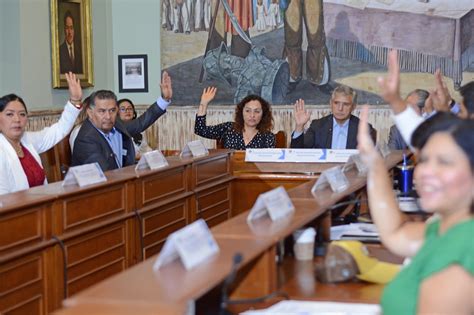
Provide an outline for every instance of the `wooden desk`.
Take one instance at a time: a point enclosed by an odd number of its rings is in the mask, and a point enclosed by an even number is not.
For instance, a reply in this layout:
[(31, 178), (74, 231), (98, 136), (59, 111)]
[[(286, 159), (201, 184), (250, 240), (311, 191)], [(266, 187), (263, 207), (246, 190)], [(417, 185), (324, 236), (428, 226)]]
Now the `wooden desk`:
[(0, 313), (44, 314), (60, 307), (63, 298), (74, 294), (112, 275), (124, 270), (159, 251), (167, 236), (198, 218), (204, 218), (210, 227), (230, 218), (232, 177), (230, 167), (231, 150), (212, 151), (209, 156), (193, 159), (170, 158), (168, 167), (153, 171), (135, 171), (133, 166), (105, 173), (108, 182), (80, 188), (76, 186), (62, 187), (59, 182), (0, 197), (0, 307)]
[[(365, 184), (365, 178), (359, 176), (352, 169), (349, 174), (350, 187), (343, 193), (333, 193), (328, 189), (321, 191), (314, 199), (308, 191), (312, 183), (304, 184), (289, 192), (296, 207), (295, 213), (286, 220), (272, 222), (267, 216), (256, 221), (250, 227), (245, 220), (246, 214), (239, 215), (211, 229), (220, 247), (220, 252), (206, 262), (187, 272), (179, 261), (175, 261), (164, 267), (157, 274), (152, 271), (153, 259), (147, 260), (64, 301), (64, 306), (71, 306), (103, 302), (118, 303), (122, 301), (133, 304), (149, 304), (156, 303), (157, 310), (161, 304), (169, 303), (182, 305), (191, 299), (197, 299), (221, 283), (230, 272), (232, 263), (232, 258), (237, 252), (242, 254), (243, 260), (239, 267), (239, 273), (232, 293), (234, 297), (254, 297), (274, 291), (281, 285), (278, 280), (275, 258), (275, 244), (298, 228), (309, 222), (323, 213), (325, 209), (350, 193), (362, 188)], [(389, 169), (401, 160), (401, 154), (394, 153), (386, 159)], [(374, 302), (372, 298), (365, 300)], [(327, 292), (332, 292), (330, 287)]]

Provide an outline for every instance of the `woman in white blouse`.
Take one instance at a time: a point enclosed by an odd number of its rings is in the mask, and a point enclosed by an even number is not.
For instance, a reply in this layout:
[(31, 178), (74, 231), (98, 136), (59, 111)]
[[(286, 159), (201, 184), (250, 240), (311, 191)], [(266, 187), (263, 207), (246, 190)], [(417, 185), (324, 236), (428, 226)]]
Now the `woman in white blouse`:
[(0, 98), (0, 195), (26, 189), (47, 183), (45, 174), (39, 154), (48, 150), (64, 138), (70, 132), (77, 117), (81, 110), (82, 104), (82, 91), (79, 80), (73, 73), (66, 73), (66, 77), (69, 87), (69, 99), (58, 122), (40, 131), (32, 132), (24, 131), (28, 121), (27, 109), (23, 100), (15, 94), (9, 94)]

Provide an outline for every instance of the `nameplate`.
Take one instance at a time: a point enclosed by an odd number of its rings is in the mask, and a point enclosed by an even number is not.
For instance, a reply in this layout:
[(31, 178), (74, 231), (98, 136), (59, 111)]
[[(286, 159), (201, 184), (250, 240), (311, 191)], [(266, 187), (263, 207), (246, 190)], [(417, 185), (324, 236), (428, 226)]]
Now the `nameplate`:
[(139, 170), (149, 168), (152, 170), (157, 169), (168, 166), (169, 165), (166, 159), (162, 153), (162, 152), (158, 150), (154, 150), (154, 151), (144, 153), (141, 157), (138, 163), (134, 169)]
[(208, 150), (204, 145), (201, 140), (194, 140), (196, 141), (192, 141), (188, 142), (181, 152), (179, 157), (190, 157), (188, 156), (196, 157), (205, 156), (209, 154)]
[(343, 171), (343, 166), (336, 166), (322, 172), (320, 176), (311, 190), (314, 195), (317, 191), (325, 188), (329, 185), (333, 192), (341, 192), (349, 187), (349, 182)]
[(343, 170), (344, 172), (351, 169), (351, 168), (356, 167), (359, 174), (366, 174), (368, 170), (368, 168), (363, 161), (360, 154), (354, 154), (349, 157), (349, 159), (345, 165), (344, 164)]
[(207, 225), (203, 219), (199, 219), (191, 224), (169, 235), (153, 267), (156, 272), (159, 269), (163, 266), (179, 258), (187, 271), (192, 269), (201, 263), (219, 252), (219, 248)]
[(69, 168), (69, 169), (62, 184), (62, 186), (72, 185), (77, 184), (82, 187), (106, 181), (107, 180), (101, 168), (97, 162), (93, 163), (76, 166)]
[(351, 155), (358, 153), (358, 150), (347, 150), (325, 149), (247, 149), (245, 159), (246, 162), (283, 162), (306, 163), (345, 163)]
[(295, 209), (293, 204), (286, 191), (283, 186), (281, 186), (274, 189), (264, 193), (260, 194), (250, 212), (247, 218), (247, 222), (260, 218), (264, 216), (268, 213), (272, 221), (275, 221), (285, 217), (292, 213)]

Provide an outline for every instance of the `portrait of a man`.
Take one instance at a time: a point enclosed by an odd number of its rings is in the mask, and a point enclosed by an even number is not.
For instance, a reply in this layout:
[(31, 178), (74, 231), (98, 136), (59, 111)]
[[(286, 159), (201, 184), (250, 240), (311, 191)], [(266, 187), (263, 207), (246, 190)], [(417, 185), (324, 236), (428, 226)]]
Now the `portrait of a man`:
[(62, 74), (70, 71), (77, 74), (83, 74), (82, 50), (81, 43), (79, 36), (76, 36), (76, 31), (75, 31), (78, 26), (70, 10), (67, 10), (64, 14), (64, 40), (60, 46), (59, 52), (60, 58), (60, 73)]

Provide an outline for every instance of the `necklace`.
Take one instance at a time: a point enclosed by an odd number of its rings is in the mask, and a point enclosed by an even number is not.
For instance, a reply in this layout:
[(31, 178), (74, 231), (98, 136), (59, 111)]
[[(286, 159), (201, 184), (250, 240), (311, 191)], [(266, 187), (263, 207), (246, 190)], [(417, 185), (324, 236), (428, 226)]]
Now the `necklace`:
[(19, 157), (24, 157), (24, 152), (22, 147), (21, 144), (17, 144), (11, 143), (14, 149)]

